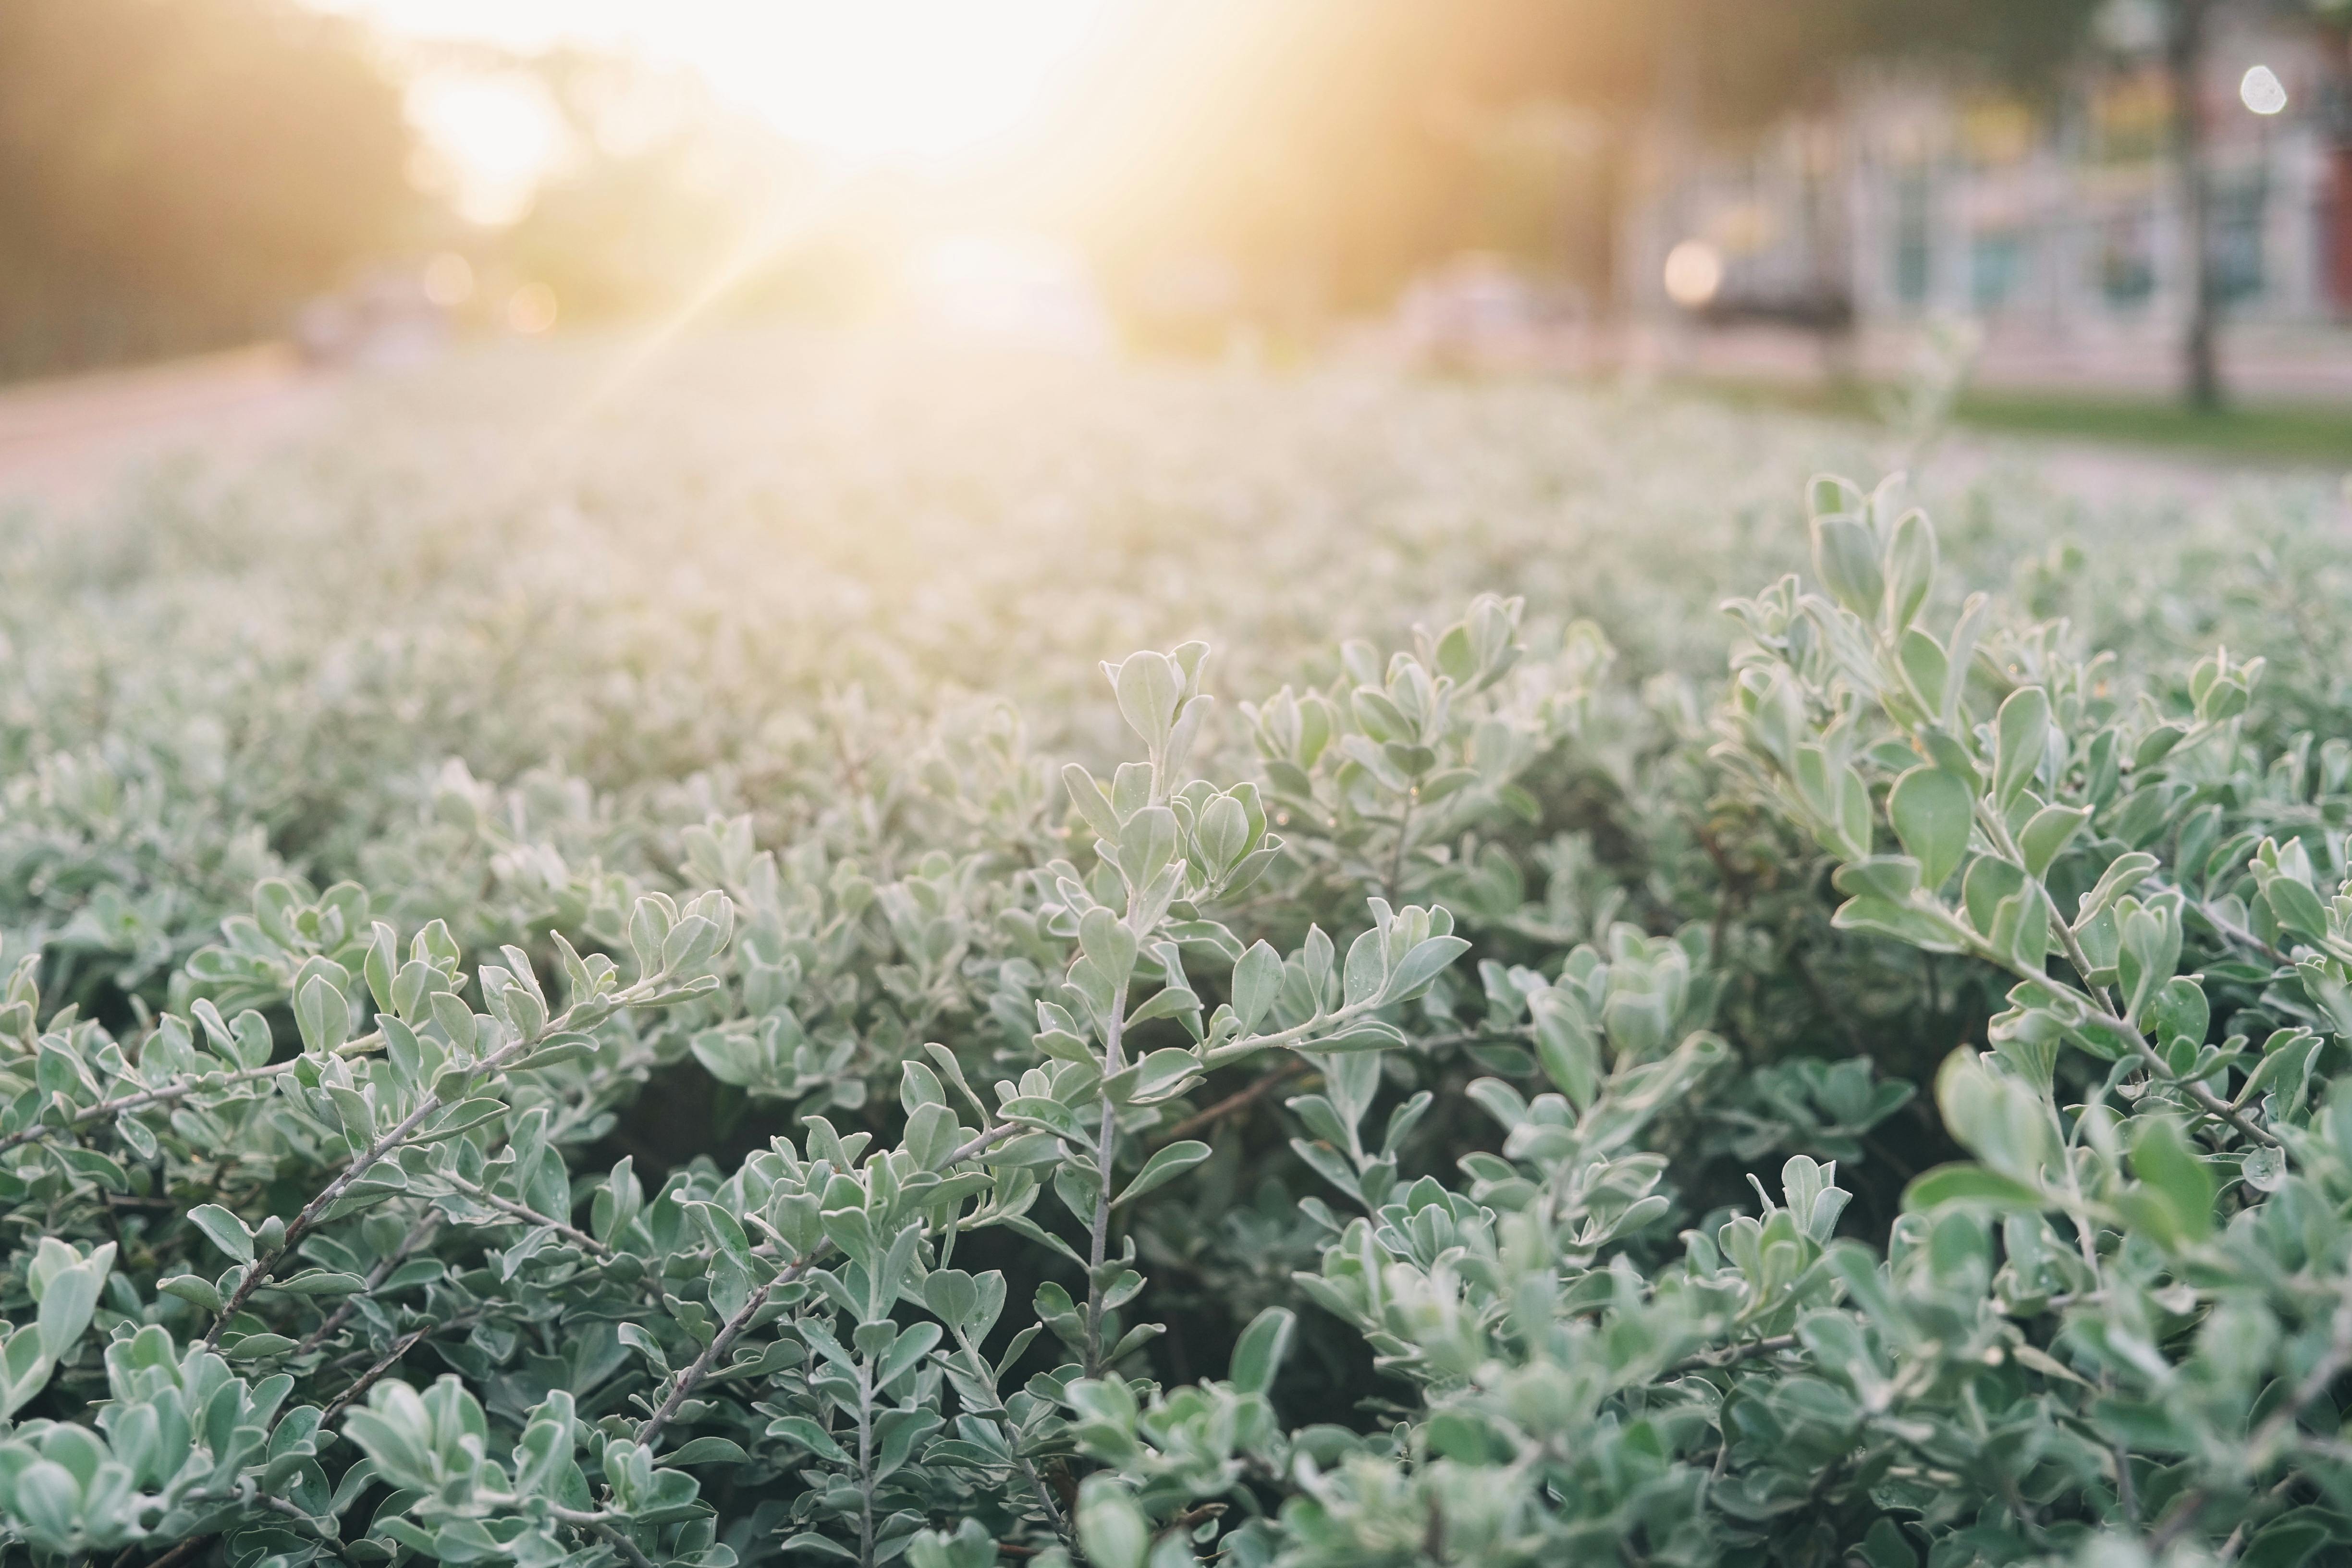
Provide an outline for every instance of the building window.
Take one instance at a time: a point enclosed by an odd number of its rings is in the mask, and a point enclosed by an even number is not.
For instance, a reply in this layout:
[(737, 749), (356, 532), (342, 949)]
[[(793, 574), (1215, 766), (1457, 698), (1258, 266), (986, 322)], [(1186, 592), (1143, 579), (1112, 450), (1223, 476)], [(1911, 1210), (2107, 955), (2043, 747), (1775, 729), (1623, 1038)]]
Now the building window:
[(1893, 270), (1895, 296), (1904, 307), (1923, 307), (1928, 299), (1932, 254), (1932, 207), (1929, 180), (1924, 172), (1902, 175), (1895, 184)]
[(1979, 311), (1996, 310), (2009, 302), (2024, 280), (2028, 251), (2027, 240), (2021, 232), (2014, 229), (1994, 229), (1977, 232), (1971, 243), (1970, 289), (1973, 307)]
[(2260, 294), (2264, 287), (2263, 220), (2266, 191), (2258, 180), (2218, 185), (2212, 195), (2209, 253), (2215, 297), (2224, 303), (2235, 303)]
[(2154, 216), (2144, 207), (2105, 217), (2098, 226), (2095, 260), (2098, 286), (2108, 304), (2118, 309), (2143, 305), (2153, 294), (2155, 286)]

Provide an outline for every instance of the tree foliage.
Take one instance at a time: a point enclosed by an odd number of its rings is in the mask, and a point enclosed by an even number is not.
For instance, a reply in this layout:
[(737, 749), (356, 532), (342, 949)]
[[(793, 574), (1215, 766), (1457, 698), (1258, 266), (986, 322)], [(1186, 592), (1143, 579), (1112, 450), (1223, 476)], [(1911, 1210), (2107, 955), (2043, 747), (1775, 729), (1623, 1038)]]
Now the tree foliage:
[(0, 372), (149, 356), (237, 342), (279, 328), (293, 303), (341, 280), (344, 268), (399, 243), (413, 213), (405, 167), (410, 147), (398, 91), (376, 68), (353, 25), (272, 0), (16, 0), (0, 15), (0, 206), (8, 213), (0, 249)]

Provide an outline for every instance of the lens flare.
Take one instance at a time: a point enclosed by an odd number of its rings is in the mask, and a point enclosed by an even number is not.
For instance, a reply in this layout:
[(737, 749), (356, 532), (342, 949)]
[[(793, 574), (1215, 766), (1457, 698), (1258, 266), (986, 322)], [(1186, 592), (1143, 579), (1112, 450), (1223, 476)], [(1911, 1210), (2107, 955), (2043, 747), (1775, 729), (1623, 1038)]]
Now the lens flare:
[(2282, 112), (2287, 106), (2289, 100), (2285, 87), (2273, 69), (2265, 65), (2254, 65), (2244, 73), (2240, 85), (2240, 96), (2246, 108), (2257, 115), (2273, 116)]
[(1720, 252), (1712, 245), (1698, 239), (1685, 239), (1674, 247), (1665, 258), (1663, 280), (1666, 294), (1675, 304), (1688, 310), (1699, 310), (1712, 301), (1719, 291), (1724, 279), (1724, 263)]

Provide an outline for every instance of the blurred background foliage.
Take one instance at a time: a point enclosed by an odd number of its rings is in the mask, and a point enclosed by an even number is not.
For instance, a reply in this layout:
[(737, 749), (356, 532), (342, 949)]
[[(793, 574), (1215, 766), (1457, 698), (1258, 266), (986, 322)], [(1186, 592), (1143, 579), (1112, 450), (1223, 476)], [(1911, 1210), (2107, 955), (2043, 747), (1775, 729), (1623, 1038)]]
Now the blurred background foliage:
[(354, 263), (415, 245), (425, 205), (408, 178), (413, 145), (399, 84), (382, 69), (357, 25), (276, 0), (26, 0), (0, 8), (0, 374), (164, 355), (276, 334), (301, 300), (342, 282)]
[[(2011, 91), (2045, 86), (2089, 41), (2090, 0), (1797, 0), (1765, 7), (1713, 0), (1237, 0), (1129, 10), (1076, 87), (983, 174), (947, 188), (918, 171), (832, 172), (667, 68), (617, 53), (386, 41), (355, 21), (280, 0), (15, 0), (0, 22), (0, 375), (147, 358), (281, 333), (304, 301), (379, 269), (455, 250), (485, 278), (546, 284), (570, 321), (641, 318), (687, 307), (850, 320), (869, 312), (912, 239), (982, 215), (1065, 236), (1089, 255), (1122, 321), (1139, 340), (1181, 345), (1186, 258), (1213, 258), (1224, 313), (1293, 331), (1388, 300), (1413, 275), (1467, 248), (1514, 256), (1599, 298), (1611, 289), (1613, 226), (1642, 139), (1653, 132), (1734, 139), (1822, 96), (1856, 61), (1920, 59)], [(471, 222), (404, 94), (419, 79), (453, 73), (522, 83), (552, 111), (559, 145), (520, 211)]]

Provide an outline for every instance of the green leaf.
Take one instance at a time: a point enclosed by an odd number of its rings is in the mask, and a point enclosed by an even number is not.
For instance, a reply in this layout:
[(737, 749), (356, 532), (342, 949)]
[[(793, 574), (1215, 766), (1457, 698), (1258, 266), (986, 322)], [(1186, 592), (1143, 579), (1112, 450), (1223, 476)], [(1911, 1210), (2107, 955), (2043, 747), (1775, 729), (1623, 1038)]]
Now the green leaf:
[(1150, 1525), (1140, 1508), (1114, 1478), (1100, 1474), (1089, 1477), (1082, 1488), (1077, 1514), (1078, 1536), (1091, 1568), (1143, 1568), (1151, 1536)]
[(1235, 964), (1232, 983), (1232, 1004), (1242, 1034), (1254, 1032), (1267, 1015), (1280, 991), (1285, 971), (1280, 956), (1270, 945), (1262, 940), (1254, 943)]
[(2083, 897), (2074, 923), (2078, 932), (2096, 915), (2108, 908), (2154, 873), (2159, 863), (2156, 856), (2143, 851), (2132, 851), (2119, 857), (2109, 865), (2092, 891)]
[(2298, 936), (2315, 942), (2327, 936), (2329, 928), (2326, 909), (2315, 893), (2300, 881), (2283, 875), (2272, 878), (2261, 893), (2279, 925)]
[[(857, 1553), (841, 1543), (814, 1531), (800, 1531), (782, 1542), (782, 1550), (788, 1554), (798, 1552), (814, 1552), (855, 1563), (858, 1561)], [(839, 1462), (846, 1462), (845, 1455)]]
[(205, 1204), (190, 1210), (187, 1217), (223, 1252), (236, 1260), (249, 1264), (257, 1259), (252, 1234), (238, 1216), (219, 1205)]
[(1881, 898), (1853, 898), (1835, 910), (1832, 923), (1840, 929), (1862, 931), (1890, 937), (1930, 952), (1960, 952), (1967, 950), (1966, 935), (1942, 912), (1917, 905), (1896, 904)]
[(1900, 1526), (1889, 1519), (1881, 1518), (1873, 1522), (1857, 1551), (1869, 1568), (1918, 1568), (1920, 1559), (1916, 1551), (1906, 1538)]
[(2004, 811), (2033, 777), (2043, 760), (2050, 730), (2050, 706), (2046, 692), (2039, 686), (2020, 688), (2002, 703), (1996, 719), (1996, 754), (1993, 799), (1996, 806)]
[(1265, 1309), (1255, 1318), (1235, 1342), (1228, 1380), (1243, 1394), (1266, 1394), (1286, 1355), (1296, 1323), (1295, 1314), (1280, 1306)]
[(2141, 1119), (2131, 1149), (2134, 1172), (2171, 1212), (2180, 1236), (2200, 1240), (2211, 1233), (2218, 1184), (2210, 1169), (2194, 1149), (2176, 1121), (2168, 1117), (2153, 1116)]
[(1829, 514), (1813, 519), (1814, 558), (1818, 574), (1840, 605), (1868, 621), (1875, 622), (1881, 612), (1885, 587), (1875, 535), (1865, 521), (1850, 514)]
[(257, 1332), (240, 1336), (232, 1341), (224, 1341), (221, 1352), (232, 1361), (258, 1359), (265, 1356), (280, 1354), (297, 1348), (298, 1342), (288, 1336), (265, 1332)]
[(1911, 768), (1897, 780), (1889, 796), (1889, 814), (1898, 837), (1906, 852), (1920, 864), (1920, 884), (1931, 891), (1941, 888), (1957, 868), (1968, 847), (1975, 796), (1969, 784), (1955, 775), (1930, 764)]
[(37, 1307), (37, 1327), (42, 1353), (52, 1361), (63, 1359), (89, 1326), (111, 1262), (111, 1246), (104, 1253), (59, 1272), (52, 1279)]
[(2036, 812), (2019, 834), (2017, 842), (2029, 875), (2041, 878), (2091, 816), (2088, 807), (2050, 805)]
[(801, 1416), (782, 1416), (772, 1420), (765, 1430), (767, 1436), (791, 1441), (825, 1459), (837, 1463), (849, 1463), (849, 1457), (846, 1451), (814, 1420)]
[(1962, 907), (1970, 926), (1988, 939), (1994, 937), (2002, 904), (2027, 890), (2027, 880), (2021, 868), (1997, 857), (1986, 855), (1972, 861), (1962, 883)]
[(2036, 1214), (2052, 1205), (2052, 1201), (2031, 1186), (1975, 1163), (1952, 1163), (1937, 1167), (1914, 1179), (1905, 1189), (1902, 1205), (1906, 1211), (1925, 1212), (1947, 1205), (1990, 1209), (1998, 1213)]
[(1213, 1152), (1208, 1143), (1187, 1140), (1169, 1144), (1152, 1154), (1144, 1166), (1114, 1201), (1114, 1207), (1127, 1203), (1174, 1179), (1188, 1170), (1208, 1159)]
[(1839, 890), (1856, 898), (1868, 898), (1906, 906), (1922, 885), (1919, 862), (1907, 856), (1874, 856), (1840, 867), (1832, 875), (1832, 883)]
[(1891, 532), (1886, 552), (1887, 605), (1890, 628), (1899, 631), (1908, 626), (1917, 614), (1932, 586), (1937, 568), (1937, 552), (1935, 531), (1925, 512), (1914, 508), (1897, 520)]
[(1571, 994), (1556, 987), (1537, 992), (1530, 999), (1538, 1058), (1550, 1080), (1580, 1110), (1590, 1107), (1597, 1096), (1602, 1069), (1598, 1032), (1580, 1002)]
[(741, 1464), (748, 1460), (748, 1454), (740, 1445), (730, 1439), (716, 1436), (706, 1436), (693, 1439), (677, 1450), (663, 1457), (662, 1463), (678, 1468), (713, 1463)]
[(349, 1005), (344, 994), (322, 975), (314, 973), (304, 984), (295, 999), (296, 1019), (305, 1050), (315, 1053), (333, 1052), (345, 1043), (349, 1035)]
[(1121, 825), (1108, 795), (1086, 768), (1076, 763), (1065, 763), (1062, 775), (1071, 800), (1100, 839), (1112, 846), (1118, 842)]
[(942, 1330), (939, 1323), (925, 1321), (916, 1323), (901, 1331), (875, 1373), (875, 1384), (877, 1388), (893, 1384), (908, 1372), (941, 1341)]
[(1380, 997), (1385, 1005), (1416, 998), (1442, 973), (1471, 947), (1468, 940), (1447, 935), (1425, 938), (1407, 952), (1389, 973)]
[(1135, 936), (1112, 910), (1100, 905), (1087, 910), (1080, 921), (1080, 939), (1084, 952), (1113, 987), (1124, 983), (1131, 975), (1139, 952)]
[(2272, 1521), (2253, 1535), (2244, 1553), (2238, 1560), (2239, 1568), (2298, 1568), (2323, 1546), (2336, 1538), (2336, 1528), (2318, 1510), (2297, 1510), (2295, 1513)]
[(190, 1302), (205, 1311), (217, 1313), (225, 1303), (223, 1296), (211, 1281), (195, 1275), (177, 1275), (160, 1279), (155, 1286), (159, 1292), (174, 1296)]

